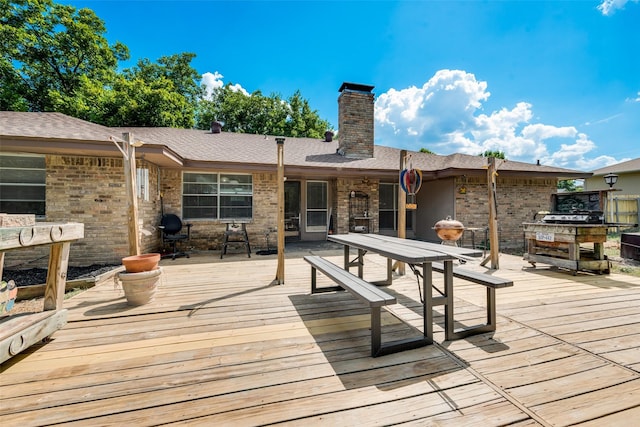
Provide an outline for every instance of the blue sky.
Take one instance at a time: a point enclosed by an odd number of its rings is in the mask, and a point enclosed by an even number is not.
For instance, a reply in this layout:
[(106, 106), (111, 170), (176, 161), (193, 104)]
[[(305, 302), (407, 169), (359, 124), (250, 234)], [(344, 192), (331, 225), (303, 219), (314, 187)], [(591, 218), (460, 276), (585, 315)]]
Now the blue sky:
[(230, 83), (249, 93), (256, 90), (288, 97), (298, 89), (320, 116), (337, 128), (337, 96), (343, 81), (375, 85), (375, 144), (414, 150), (426, 148), (443, 155), (454, 153), (478, 154), (486, 150), (503, 150), (509, 159), (589, 171), (640, 156), (640, 4), (639, 0), (523, 1), (177, 1), (57, 0), (62, 3), (91, 8), (106, 24), (109, 42), (120, 41), (130, 48), (131, 64), (143, 57), (155, 61), (161, 56), (190, 51), (197, 55), (192, 64), (203, 76), (203, 82), (212, 86)]

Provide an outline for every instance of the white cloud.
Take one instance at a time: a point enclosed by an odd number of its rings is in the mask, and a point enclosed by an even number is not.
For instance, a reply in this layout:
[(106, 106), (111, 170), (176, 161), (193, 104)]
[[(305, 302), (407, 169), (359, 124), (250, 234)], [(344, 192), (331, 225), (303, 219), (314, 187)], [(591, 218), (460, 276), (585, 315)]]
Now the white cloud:
[(440, 70), (420, 88), (414, 86), (401, 90), (391, 89), (377, 98), (375, 109), (375, 118), (378, 124), (384, 132), (391, 135), (416, 137), (433, 136), (445, 133), (449, 133), (473, 123), (474, 119), (473, 114), (490, 95), (486, 90), (487, 86), (486, 82), (478, 82), (473, 74), (458, 70)]
[[(205, 98), (210, 99), (212, 95), (213, 90), (224, 86), (223, 80), (224, 76), (217, 71), (213, 72), (215, 73), (207, 72), (202, 75), (201, 84), (205, 86)], [(230, 89), (235, 92), (241, 92), (247, 96), (251, 95), (239, 84), (230, 85)]]
[[(609, 16), (614, 14), (616, 10), (623, 9), (625, 5), (629, 0), (603, 0), (598, 7), (604, 16)], [(633, 2), (637, 3), (639, 0), (630, 0)]]
[(635, 100), (636, 102), (640, 102), (640, 90), (637, 94), (638, 96)]
[(546, 164), (550, 164), (562, 167), (566, 167), (570, 168), (574, 165), (585, 164), (584, 155), (596, 147), (593, 141), (589, 140), (586, 134), (580, 133), (573, 144), (561, 144), (560, 149), (542, 160)]
[(490, 98), (486, 82), (477, 81), (474, 75), (461, 70), (441, 70), (419, 88), (414, 86), (404, 89), (392, 89), (378, 96), (375, 107), (376, 139), (378, 144), (416, 150), (427, 147), (439, 154), (459, 153), (476, 155), (488, 150), (503, 151), (508, 159), (533, 163), (539, 160), (544, 164), (582, 170), (593, 170), (592, 166), (615, 160), (609, 157), (603, 156), (587, 161), (587, 154), (596, 149), (596, 144), (574, 126), (557, 126), (541, 123), (531, 123), (534, 117), (532, 105), (526, 102), (519, 102), (512, 108), (503, 108), (488, 114), (482, 112), (483, 102)]

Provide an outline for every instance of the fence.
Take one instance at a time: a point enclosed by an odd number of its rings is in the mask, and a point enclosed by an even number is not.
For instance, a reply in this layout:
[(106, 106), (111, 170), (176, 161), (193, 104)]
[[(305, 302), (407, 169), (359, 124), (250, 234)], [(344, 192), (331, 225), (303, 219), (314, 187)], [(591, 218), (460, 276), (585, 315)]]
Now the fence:
[(639, 224), (640, 222), (640, 195), (619, 195), (617, 196), (613, 196), (611, 205), (606, 212), (606, 222), (618, 223)]

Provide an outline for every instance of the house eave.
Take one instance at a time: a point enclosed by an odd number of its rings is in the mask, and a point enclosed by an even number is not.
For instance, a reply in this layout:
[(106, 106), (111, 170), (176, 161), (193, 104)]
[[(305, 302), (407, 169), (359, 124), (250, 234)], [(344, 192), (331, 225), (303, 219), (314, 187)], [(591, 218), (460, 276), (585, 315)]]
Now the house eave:
[[(0, 147), (0, 152), (8, 152), (38, 154), (102, 157), (120, 157), (121, 153), (113, 142), (109, 141), (85, 141), (45, 138), (27, 138), (13, 137), (9, 138), (3, 137)], [(164, 146), (156, 145), (145, 145), (136, 149), (136, 157), (141, 158), (162, 167), (181, 167), (183, 164), (183, 159), (171, 150)]]

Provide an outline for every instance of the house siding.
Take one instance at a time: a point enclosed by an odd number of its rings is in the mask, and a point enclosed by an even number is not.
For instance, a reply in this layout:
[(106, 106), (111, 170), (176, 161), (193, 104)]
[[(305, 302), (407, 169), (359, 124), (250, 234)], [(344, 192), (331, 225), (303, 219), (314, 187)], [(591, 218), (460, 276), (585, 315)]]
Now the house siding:
[[(123, 160), (118, 158), (46, 155), (46, 222), (76, 222), (83, 223), (85, 227), (84, 238), (72, 243), (70, 249), (69, 266), (83, 266), (93, 264), (110, 264), (119, 263), (123, 257), (128, 255), (128, 238), (126, 196), (124, 177)], [(141, 236), (141, 251), (146, 252), (156, 250), (158, 242), (156, 229), (159, 210), (156, 187), (158, 168), (143, 161), (138, 161), (137, 167), (149, 168), (149, 202), (138, 199), (139, 207), (139, 216), (144, 228), (152, 231), (150, 236)], [(47, 246), (6, 252), (6, 268), (46, 268), (49, 251)]]
[[(277, 177), (275, 173), (253, 173), (252, 177), (253, 183), (253, 217), (246, 227), (253, 249), (266, 247), (266, 234), (277, 227)], [(189, 248), (199, 250), (220, 250), (227, 225), (218, 220), (197, 220), (188, 220), (192, 224), (191, 233), (191, 238), (188, 244)], [(182, 217), (182, 171), (173, 169), (162, 169), (161, 174), (161, 187), (164, 213), (172, 213)], [(270, 241), (271, 246), (275, 246), (275, 232)]]
[[(552, 194), (556, 193), (557, 181), (552, 179), (518, 178), (504, 178), (498, 177), (496, 184), (497, 214), (499, 241), (500, 248), (524, 249), (524, 237), (521, 223), (533, 221), (536, 213), (543, 210), (549, 210)], [(455, 198), (456, 219), (462, 222), (467, 228), (483, 228), (488, 226), (488, 208), (486, 204), (488, 197), (488, 190), (486, 177), (458, 177), (456, 181)], [(464, 185), (466, 189), (466, 194), (461, 194), (459, 190)], [(476, 236), (476, 243), (483, 237)]]

